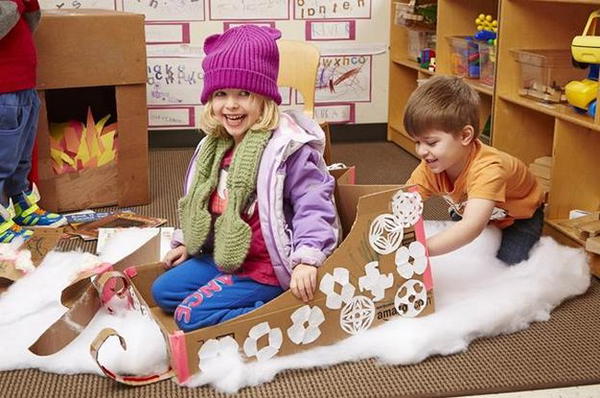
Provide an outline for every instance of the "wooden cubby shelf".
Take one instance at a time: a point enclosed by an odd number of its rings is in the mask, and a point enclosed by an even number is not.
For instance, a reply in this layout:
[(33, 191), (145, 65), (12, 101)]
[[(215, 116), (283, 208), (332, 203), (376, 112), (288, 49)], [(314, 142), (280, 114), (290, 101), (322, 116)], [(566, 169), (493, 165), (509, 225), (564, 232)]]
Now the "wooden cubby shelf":
[[(547, 199), (545, 232), (566, 244), (579, 245), (583, 243), (570, 236), (559, 224), (561, 220), (568, 219), (570, 210), (577, 209), (593, 212), (600, 210), (600, 111), (595, 118), (577, 113), (567, 103), (547, 104), (519, 95), (520, 81), (520, 66), (510, 52), (516, 50), (569, 49), (574, 36), (581, 35), (590, 13), (600, 8), (600, 0), (438, 0), (436, 61), (437, 69), (435, 73), (424, 71), (416, 61), (408, 57), (408, 28), (395, 24), (394, 0), (392, 0), (390, 36), (390, 74), (388, 139), (396, 143), (414, 155), (414, 144), (402, 128), (403, 111), (409, 96), (417, 86), (417, 80), (424, 79), (433, 74), (452, 74), (452, 53), (448, 37), (473, 35), (475, 28), (474, 20), (480, 14), (491, 14), (499, 21), (499, 36), (496, 54), (496, 75), (493, 88), (476, 80), (465, 79), (481, 96), (481, 127), (491, 117), (491, 145), (511, 154), (528, 164), (541, 157), (552, 156), (550, 186)], [(600, 276), (600, 255), (590, 253), (594, 273)]]

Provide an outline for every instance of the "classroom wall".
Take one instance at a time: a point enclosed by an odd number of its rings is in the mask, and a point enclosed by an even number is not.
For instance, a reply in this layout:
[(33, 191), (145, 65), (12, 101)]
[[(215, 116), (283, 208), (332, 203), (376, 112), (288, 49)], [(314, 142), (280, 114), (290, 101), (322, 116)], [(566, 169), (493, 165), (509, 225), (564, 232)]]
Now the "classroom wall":
[[(97, 8), (142, 13), (146, 15), (146, 36), (148, 63), (147, 96), (150, 130), (184, 129), (197, 127), (201, 108), (199, 99), (202, 88), (202, 43), (207, 36), (221, 32), (233, 25), (247, 23), (263, 24), (275, 27), (282, 31), (282, 38), (292, 40), (307, 40), (321, 48), (321, 62), (317, 79), (316, 106), (316, 119), (336, 123), (382, 123), (387, 121), (389, 1), (383, 0), (61, 0), (39, 0), (42, 9), (61, 8)], [(292, 89), (281, 89), (285, 108), (302, 108), (302, 98)]]

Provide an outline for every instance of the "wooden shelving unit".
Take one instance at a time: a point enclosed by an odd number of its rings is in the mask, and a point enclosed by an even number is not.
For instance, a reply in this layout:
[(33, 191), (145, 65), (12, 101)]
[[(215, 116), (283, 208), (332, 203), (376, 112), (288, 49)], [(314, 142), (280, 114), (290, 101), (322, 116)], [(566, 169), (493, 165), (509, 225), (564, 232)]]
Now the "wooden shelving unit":
[[(500, 25), (495, 82), (494, 88), (466, 79), (480, 94), (482, 101), (482, 128), (488, 116), (492, 115), (492, 145), (519, 158), (528, 164), (543, 156), (552, 156), (553, 160), (546, 218), (546, 232), (566, 244), (582, 245), (563, 231), (557, 221), (568, 218), (570, 209), (580, 209), (590, 211), (600, 211), (600, 112), (593, 118), (577, 113), (566, 104), (545, 104), (518, 95), (520, 80), (519, 65), (509, 52), (514, 49), (569, 49), (574, 36), (581, 34), (590, 13), (600, 7), (600, 0), (438, 0), (437, 43), (436, 53), (437, 69), (436, 74), (449, 74), (451, 70), (451, 48), (447, 40), (448, 36), (473, 34), (475, 17), (482, 13), (497, 16)], [(413, 144), (402, 128), (403, 110), (409, 95), (417, 87), (417, 79), (428, 78), (432, 74), (421, 71), (417, 63), (407, 59), (407, 29), (394, 24), (394, 5), (392, 1), (389, 113), (388, 138), (414, 154)], [(591, 254), (593, 272), (600, 276), (600, 255)]]

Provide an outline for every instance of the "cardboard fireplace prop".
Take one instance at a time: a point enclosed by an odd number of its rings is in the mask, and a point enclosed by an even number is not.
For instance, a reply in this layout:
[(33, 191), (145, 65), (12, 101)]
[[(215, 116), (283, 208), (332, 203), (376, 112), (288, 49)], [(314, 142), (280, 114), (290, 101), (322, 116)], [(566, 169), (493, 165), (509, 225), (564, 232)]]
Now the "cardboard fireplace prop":
[(248, 360), (264, 361), (276, 355), (286, 355), (303, 350), (333, 343), (351, 335), (358, 334), (395, 316), (412, 317), (427, 315), (434, 311), (432, 278), (425, 243), (422, 215), (423, 203), (414, 188), (388, 185), (353, 185), (353, 169), (337, 171), (336, 203), (346, 237), (319, 269), (317, 290), (313, 299), (305, 304), (288, 291), (266, 304), (246, 314), (217, 325), (186, 333), (178, 329), (172, 317), (156, 306), (151, 295), (151, 286), (156, 277), (166, 271), (159, 259), (159, 236), (153, 238), (113, 267), (107, 264), (89, 273), (115, 270), (101, 275), (92, 285), (86, 278), (63, 291), (63, 302), (70, 310), (29, 349), (39, 355), (49, 355), (66, 346), (74, 337), (63, 319), (78, 319), (82, 328), (87, 325), (94, 313), (119, 285), (118, 294), (126, 296), (130, 284), (133, 292), (131, 300), (146, 308), (160, 327), (166, 341), (170, 358), (170, 368), (166, 373), (141, 376), (120, 376), (98, 363), (98, 354), (104, 341), (111, 336), (117, 336), (125, 349), (125, 340), (113, 329), (104, 329), (91, 344), (90, 351), (103, 372), (109, 377), (125, 384), (142, 385), (175, 376), (181, 383), (202, 369), (204, 359), (216, 356), (223, 345), (235, 345)]
[(104, 10), (44, 10), (41, 22), (35, 36), (38, 53), (38, 88), (41, 101), (40, 118), (38, 130), (38, 182), (42, 205), (49, 210), (56, 211), (76, 210), (113, 205), (126, 206), (149, 203), (149, 184), (146, 94), (146, 57), (143, 15)]

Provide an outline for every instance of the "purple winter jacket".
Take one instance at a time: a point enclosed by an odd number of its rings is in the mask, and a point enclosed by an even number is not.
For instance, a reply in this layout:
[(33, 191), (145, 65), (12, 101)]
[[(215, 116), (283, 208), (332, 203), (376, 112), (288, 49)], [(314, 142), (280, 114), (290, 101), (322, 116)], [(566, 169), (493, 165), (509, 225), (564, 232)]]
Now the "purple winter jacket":
[[(335, 184), (335, 180), (328, 172), (322, 156), (324, 145), (324, 133), (317, 123), (299, 111), (286, 111), (281, 114), (279, 126), (274, 132), (262, 155), (257, 178), (257, 198), (261, 228), (276, 276), (283, 289), (288, 289), (292, 270), (298, 263), (320, 266), (333, 251), (338, 244), (340, 232), (339, 221), (333, 197)], [(195, 171), (195, 161), (203, 141), (198, 146), (189, 164), (184, 187), (184, 195), (188, 193)], [(181, 230), (177, 230), (173, 236), (172, 247), (184, 244)]]

